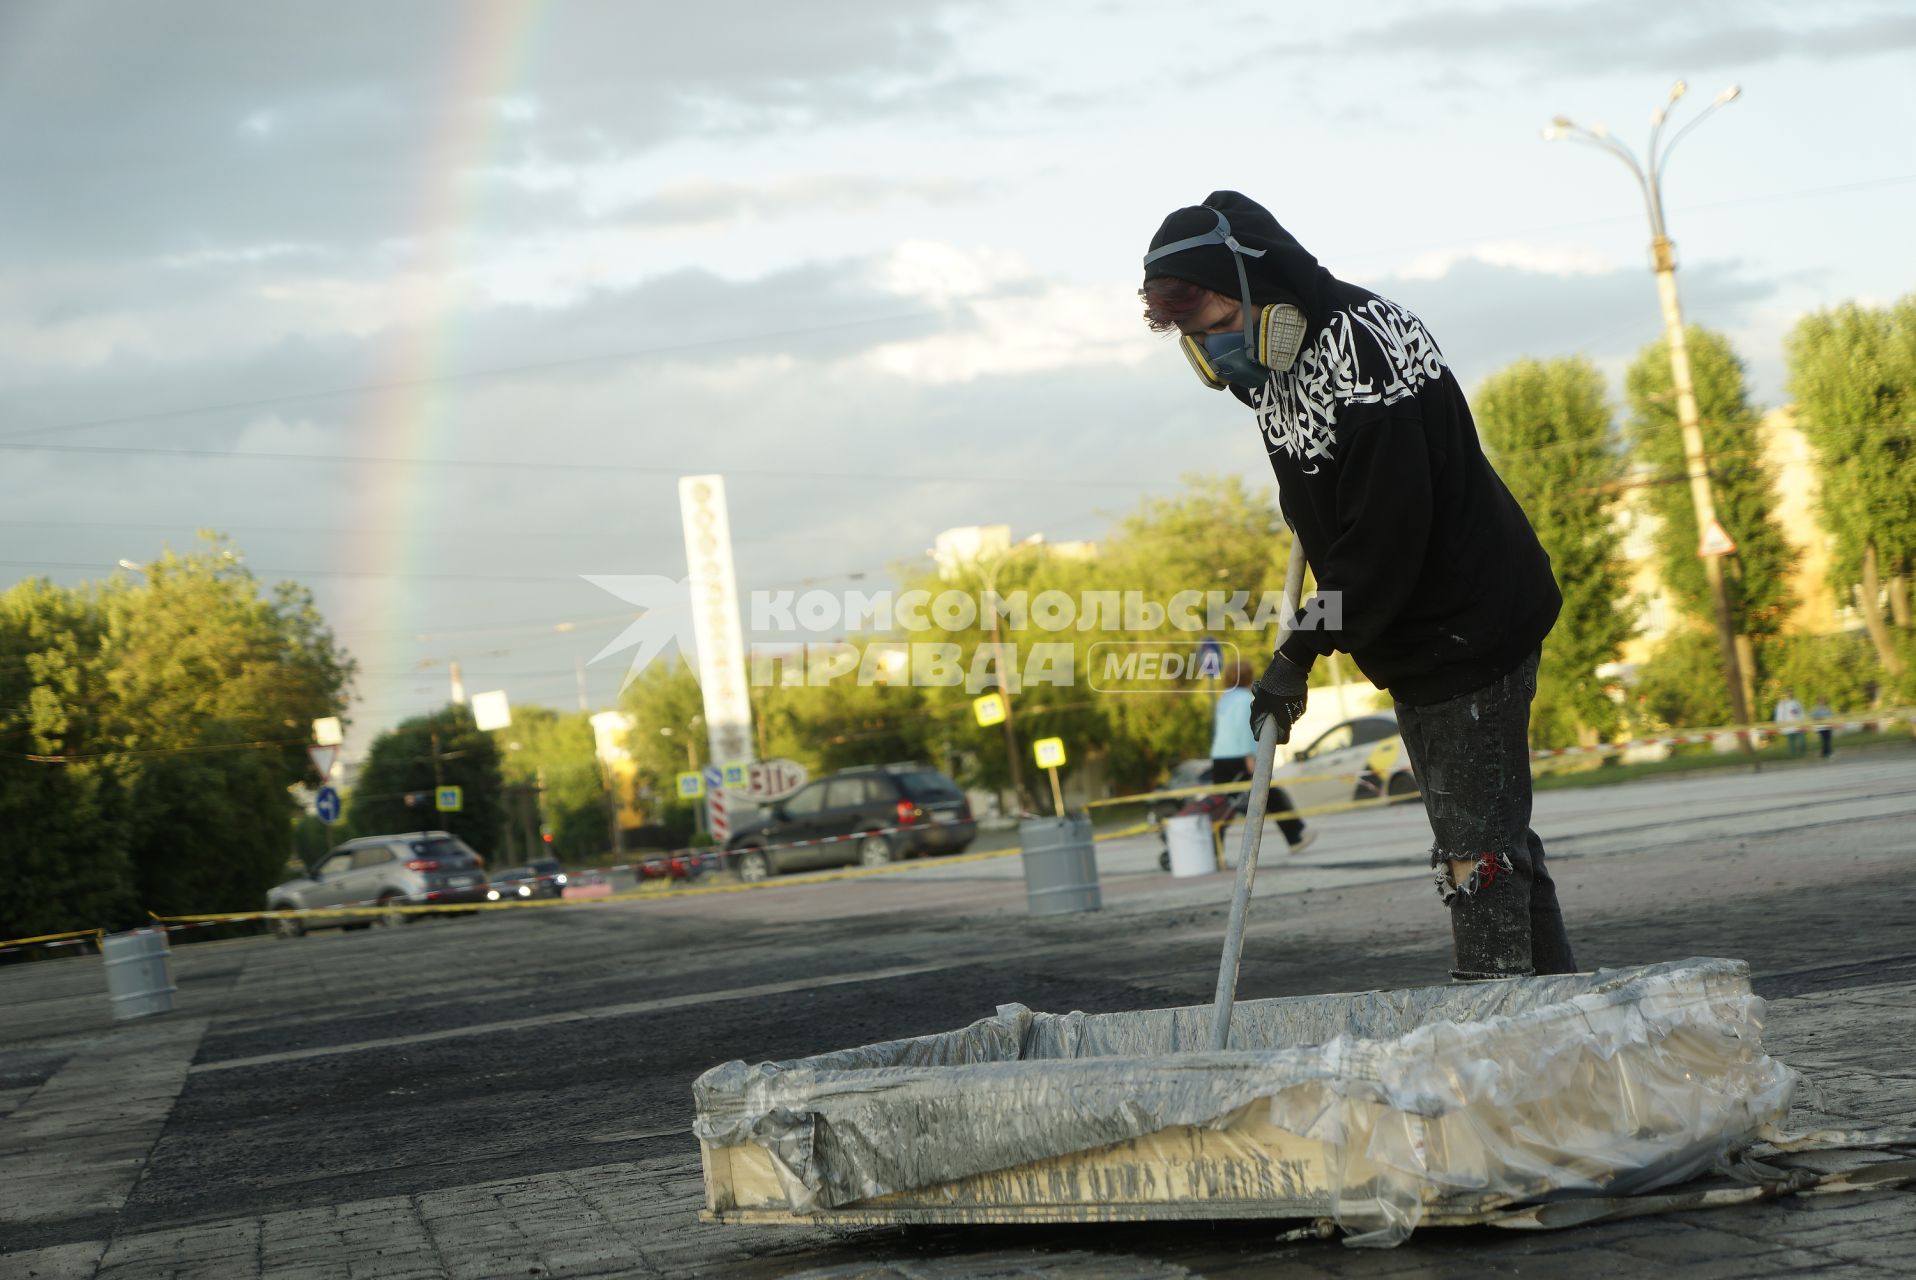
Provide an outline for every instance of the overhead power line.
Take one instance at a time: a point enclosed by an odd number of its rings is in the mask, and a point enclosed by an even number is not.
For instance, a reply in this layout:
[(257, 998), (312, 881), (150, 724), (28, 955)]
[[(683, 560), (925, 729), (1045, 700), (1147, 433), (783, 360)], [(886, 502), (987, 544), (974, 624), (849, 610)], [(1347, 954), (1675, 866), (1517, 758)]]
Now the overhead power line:
[[(666, 466), (517, 459), (512, 460), (201, 449), (167, 449), (139, 446), (50, 444), (0, 440), (0, 450), (43, 452), (67, 455), (130, 456), (193, 459), (218, 459), (344, 465), (371, 465), (401, 467), (608, 474), (681, 476), (700, 469), (692, 464)], [(1177, 483), (1176, 476), (1168, 474), (1119, 480), (1066, 479), (1050, 473), (1024, 476), (1015, 473), (926, 475), (892, 470), (813, 472), (784, 468), (743, 468), (707, 467), (728, 476), (793, 481), (855, 481), (902, 485), (976, 485), (1129, 490)]]

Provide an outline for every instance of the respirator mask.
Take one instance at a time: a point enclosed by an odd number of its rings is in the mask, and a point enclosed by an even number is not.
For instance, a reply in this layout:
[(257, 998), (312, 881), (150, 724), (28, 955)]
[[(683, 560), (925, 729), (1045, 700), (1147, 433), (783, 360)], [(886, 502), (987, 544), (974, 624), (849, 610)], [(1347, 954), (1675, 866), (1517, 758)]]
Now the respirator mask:
[(1214, 210), (1218, 225), (1209, 233), (1176, 241), (1148, 253), (1142, 261), (1145, 267), (1170, 255), (1209, 244), (1223, 244), (1232, 254), (1240, 285), (1242, 329), (1218, 334), (1180, 334), (1179, 344), (1191, 366), (1206, 386), (1219, 391), (1232, 384), (1252, 390), (1262, 386), (1270, 372), (1288, 370), (1298, 354), (1309, 323), (1300, 308), (1286, 302), (1255, 308), (1252, 302), (1244, 259), (1262, 257), (1267, 251), (1243, 246), (1233, 235), (1224, 213)]

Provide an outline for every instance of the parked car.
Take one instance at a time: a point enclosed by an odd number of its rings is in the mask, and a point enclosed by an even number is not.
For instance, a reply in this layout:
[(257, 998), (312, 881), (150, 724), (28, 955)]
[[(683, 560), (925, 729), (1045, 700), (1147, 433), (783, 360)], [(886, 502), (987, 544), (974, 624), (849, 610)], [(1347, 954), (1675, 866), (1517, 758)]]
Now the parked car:
[(1272, 783), (1283, 786), (1297, 807), (1306, 808), (1389, 795), (1406, 802), (1415, 798), (1418, 790), (1394, 713), (1380, 710), (1335, 724), (1294, 754), (1290, 761), (1273, 771)]
[(549, 858), (537, 861), (525, 866), (494, 871), (490, 877), (492, 886), (500, 891), (501, 898), (561, 898), (568, 878), (558, 860)]
[[(1273, 769), (1272, 782), (1285, 787), (1293, 802), (1301, 807), (1388, 796), (1412, 800), (1418, 790), (1393, 712), (1381, 711), (1339, 722), (1296, 751), (1287, 763)], [(1193, 757), (1178, 763), (1158, 786), (1159, 791), (1182, 790), (1206, 785), (1212, 780), (1212, 761)], [(1153, 800), (1148, 815), (1155, 826), (1192, 804), (1193, 797)]]
[(706, 868), (706, 855), (698, 850), (685, 850), (676, 852), (647, 857), (637, 863), (635, 869), (637, 876), (640, 880), (695, 880)]
[[(382, 907), (484, 903), (490, 890), (482, 858), (457, 837), (441, 830), (402, 834), (371, 836), (348, 841), (329, 852), (309, 873), (273, 887), (267, 894), (268, 910), (292, 910), (372, 904)], [(327, 927), (364, 928), (373, 924), (398, 925), (412, 918), (402, 912), (391, 911), (374, 916), (348, 915), (276, 919), (276, 931), (287, 937), (298, 937), (310, 929)]]
[[(946, 774), (922, 764), (908, 763), (850, 769), (818, 779), (733, 831), (726, 845), (726, 862), (743, 880), (756, 881), (781, 872), (854, 864), (880, 866), (901, 858), (962, 851), (975, 839), (978, 828), (967, 797)], [(778, 846), (836, 836), (828, 843), (795, 847)]]

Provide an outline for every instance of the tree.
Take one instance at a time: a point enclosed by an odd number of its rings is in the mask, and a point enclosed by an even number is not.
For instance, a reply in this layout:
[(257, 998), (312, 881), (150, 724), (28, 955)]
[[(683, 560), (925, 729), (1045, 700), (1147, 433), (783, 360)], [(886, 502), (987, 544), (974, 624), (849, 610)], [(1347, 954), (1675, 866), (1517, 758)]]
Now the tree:
[[(954, 646), (963, 682), (898, 688), (905, 696), (888, 701), (906, 714), (896, 722), (925, 744), (922, 755), (954, 769), (964, 784), (1007, 794), (1012, 776), (1003, 725), (979, 725), (971, 709), (975, 698), (998, 687), (1000, 654), (1008, 687), (1024, 794), (1017, 800), (1028, 809), (1049, 810), (1048, 790), (1029, 753), (1035, 739), (1058, 735), (1084, 751), (1092, 744), (1109, 745), (1110, 735), (1095, 692), (1081, 684), (1085, 649), (1102, 635), (1077, 630), (1075, 609), (1096, 570), (1084, 561), (1057, 555), (1039, 543), (947, 568), (944, 575), (928, 574), (907, 585), (936, 597), (950, 591), (977, 601), (977, 617), (967, 625), (897, 633), (907, 643)], [(1043, 610), (1035, 603), (1049, 591), (1073, 602), (1073, 620), (1063, 630), (1047, 630), (1038, 620)], [(996, 642), (986, 610), (989, 595), (1004, 601), (1009, 616), (1000, 618)], [(1042, 661), (1070, 682), (1022, 679)], [(1020, 598), (1024, 603), (1024, 617), (1017, 617)], [(876, 736), (876, 725), (864, 730)]]
[(99, 653), (101, 627), (98, 613), (84, 597), (35, 579), (0, 593), (0, 881), (9, 886), (0, 896), (0, 938), (98, 927), (121, 927), (137, 918), (132, 864), (127, 851), (127, 810), (116, 771), (106, 759), (82, 758), (99, 750), (106, 695)]
[[(1916, 487), (1910, 480), (1916, 460), (1916, 294), (1884, 309), (1865, 308), (1852, 303), (1802, 318), (1787, 341), (1791, 391), (1796, 400), (1797, 421), (1818, 455), (1822, 522), (1837, 544), (1834, 570), (1855, 585), (1855, 598), (1884, 671), (1899, 678), (1908, 667), (1891, 626), (1907, 631), (1910, 624), (1907, 577), (1916, 559)], [(1882, 615), (1886, 596), (1891, 616), (1887, 623)]]
[(1695, 618), (1685, 619), (1663, 638), (1638, 675), (1634, 692), (1638, 710), (1649, 719), (1649, 728), (1716, 726), (1732, 721), (1729, 697), (1722, 675), (1720, 643), (1712, 628)]
[[(407, 721), (375, 738), (352, 792), (349, 817), (354, 829), (364, 834), (390, 834), (424, 830), (444, 830), (460, 837), (489, 859), (497, 852), (505, 818), (500, 752), (492, 734), (477, 730), (469, 707), (456, 705)], [(462, 787), (462, 809), (451, 812), (436, 811), (433, 795), (439, 785)]]
[(102, 658), (115, 732), (124, 749), (115, 759), (131, 806), (129, 849), (143, 906), (161, 913), (249, 909), (277, 879), (292, 853), (290, 786), (318, 781), (305, 750), (311, 720), (342, 711), (354, 673), (304, 588), (284, 582), (265, 592), (232, 545), (217, 535), (203, 534), (200, 548), (188, 556), (167, 552), (146, 566), (137, 584), (117, 579), (97, 596), (105, 627)]
[(707, 763), (702, 691), (692, 668), (682, 660), (652, 662), (631, 681), (621, 693), (620, 706), (632, 719), (634, 725), (625, 742), (633, 760), (637, 785), (653, 798), (653, 818), (672, 831), (690, 831), (695, 821), (695, 804), (679, 799), (675, 785), (677, 775)]
[[(1183, 490), (1169, 498), (1148, 500), (1121, 521), (1092, 571), (1092, 589), (1140, 592), (1146, 598), (1167, 605), (1180, 593), (1245, 592), (1247, 612), (1255, 618), (1265, 592), (1281, 592), (1291, 539), (1272, 486), (1253, 491), (1240, 476), (1184, 476)], [(1180, 760), (1209, 755), (1217, 680), (1190, 680), (1173, 693), (1131, 685), (1126, 693), (1098, 697), (1111, 775), (1123, 786), (1152, 787)], [(1276, 644), (1274, 627), (1261, 630), (1220, 629), (1214, 637), (1232, 655), (1261, 672)], [(1156, 642), (1195, 647), (1209, 631), (1181, 631), (1172, 619), (1152, 630), (1098, 631), (1089, 639), (1121, 645)], [(1088, 646), (1081, 668), (1110, 690), (1099, 669), (1101, 653)], [(1331, 679), (1329, 662), (1313, 667), (1314, 685)]]
[(1627, 575), (1615, 513), (1615, 486), (1624, 471), (1600, 374), (1588, 360), (1575, 358), (1544, 362), (1524, 359), (1489, 377), (1473, 398), (1477, 425), (1500, 474), (1529, 517), (1550, 559), (1565, 602), (1557, 623), (1546, 641), (1533, 716), (1533, 734), (1540, 743), (1556, 745), (1613, 731), (1619, 715), (1595, 670), (1616, 660), (1635, 626), (1635, 605), (1627, 599)]
[(508, 821), (509, 846), (515, 839), (526, 856), (535, 856), (539, 845), (536, 830), (532, 849), (524, 846), (527, 799), (535, 799), (546, 824), (551, 828), (550, 852), (566, 861), (592, 858), (607, 848), (609, 837), (604, 783), (589, 714), (582, 712), (566, 713), (534, 706), (512, 708), (513, 726), (494, 735), (505, 742), (500, 767), (514, 810)]
[[(1757, 415), (1746, 395), (1743, 366), (1724, 336), (1693, 325), (1685, 330), (1717, 517), (1738, 549), (1725, 560), (1725, 585), (1736, 635), (1762, 638), (1779, 632), (1792, 604), (1788, 580), (1796, 555), (1772, 517), (1776, 499), (1773, 478), (1762, 457)], [(1653, 472), (1643, 492), (1646, 506), (1658, 519), (1657, 544), (1663, 584), (1683, 611), (1708, 621), (1715, 618), (1715, 608), (1698, 548), (1701, 539), (1687, 480), (1687, 465), (1676, 410), (1667, 344), (1661, 339), (1643, 348), (1627, 372), (1626, 384), (1631, 414), (1629, 433), (1633, 454)]]
[(225, 540), (207, 534), (192, 554), (166, 553), (129, 579), (64, 589), (29, 581), (0, 595), (0, 875), (10, 886), (0, 910), (0, 928), (30, 933), (89, 927), (122, 927), (143, 918), (141, 909), (170, 913), (249, 909), (279, 874), (292, 848), (290, 785), (315, 779), (303, 749), (310, 720), (342, 711), (354, 671), (303, 590), (286, 583), (265, 591)]

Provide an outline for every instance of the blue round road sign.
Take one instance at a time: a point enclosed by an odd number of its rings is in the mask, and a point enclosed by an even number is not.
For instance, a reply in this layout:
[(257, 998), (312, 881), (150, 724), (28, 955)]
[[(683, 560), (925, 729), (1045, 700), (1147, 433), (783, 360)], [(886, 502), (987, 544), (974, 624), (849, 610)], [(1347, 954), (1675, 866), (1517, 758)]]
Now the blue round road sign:
[(329, 825), (337, 821), (341, 814), (341, 801), (338, 793), (332, 786), (325, 786), (318, 791), (315, 798), (315, 813), (322, 822)]

